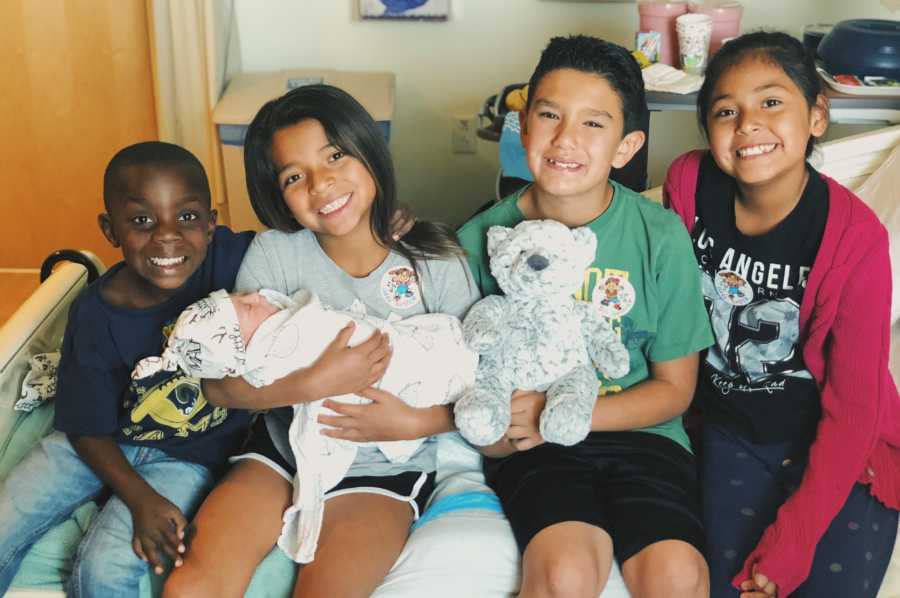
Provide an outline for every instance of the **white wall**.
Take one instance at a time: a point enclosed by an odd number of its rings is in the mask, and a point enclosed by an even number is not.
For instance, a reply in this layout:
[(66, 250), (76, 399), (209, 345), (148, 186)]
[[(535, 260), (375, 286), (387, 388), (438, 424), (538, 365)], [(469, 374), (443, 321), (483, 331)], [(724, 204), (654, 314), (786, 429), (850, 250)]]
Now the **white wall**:
[[(445, 23), (421, 22), (363, 21), (358, 18), (357, 0), (236, 0), (236, 23), (242, 70), (254, 71), (309, 67), (393, 71), (397, 77), (397, 94), (391, 145), (397, 168), (401, 200), (411, 203), (422, 217), (458, 224), (492, 196), (497, 167), (497, 144), (479, 140), (477, 154), (452, 154), (450, 144), (450, 115), (477, 113), (485, 99), (508, 83), (526, 80), (550, 36), (578, 33), (597, 35), (631, 48), (638, 19), (635, 3), (568, 2), (560, 0), (453, 0), (453, 17)], [(763, 27), (781, 28), (798, 35), (803, 24), (864, 16), (890, 17), (889, 11), (876, 0), (745, 0), (744, 29)], [(651, 123), (650, 175), (659, 183), (669, 162), (678, 154), (702, 143), (692, 112), (654, 114)]]

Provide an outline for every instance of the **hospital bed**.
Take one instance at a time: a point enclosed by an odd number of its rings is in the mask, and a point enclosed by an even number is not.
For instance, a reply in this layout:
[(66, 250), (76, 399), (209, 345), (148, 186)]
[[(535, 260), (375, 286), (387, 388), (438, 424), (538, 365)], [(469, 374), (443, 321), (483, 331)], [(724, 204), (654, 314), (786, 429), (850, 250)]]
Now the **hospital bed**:
[[(519, 556), (512, 533), (495, 496), (485, 485), (479, 455), (457, 433), (442, 435), (438, 441), (437, 487), (422, 518), (416, 523), (407, 544), (387, 577), (375, 592), (373, 598), (419, 598), (427, 594), (431, 598), (503, 598), (515, 595), (519, 584)], [(32, 355), (55, 350), (60, 344), (70, 303), (89, 280), (87, 267), (67, 262), (57, 266), (47, 278), (0, 331), (0, 480), (52, 426), (53, 412), (52, 400), (27, 414), (12, 410)], [(31, 549), (6, 597), (11, 598), (57, 598), (63, 596), (62, 582), (71, 570), (72, 554), (95, 508), (91, 502), (50, 532)], [(246, 595), (252, 598), (282, 598), (290, 596), (295, 576), (295, 565), (276, 548), (260, 565)], [(628, 598), (628, 593), (616, 567), (602, 598)], [(141, 581), (141, 598), (159, 595), (163, 579), (150, 574)], [(93, 255), (80, 260), (102, 273), (103, 267)]]
[[(421, 520), (417, 523), (395, 566), (374, 594), (374, 598), (417, 598), (427, 594), (431, 598), (499, 598), (515, 595), (520, 577), (518, 553), (509, 527), (494, 496), (484, 484), (479, 455), (456, 434), (444, 434), (438, 440), (438, 485)], [(82, 265), (63, 263), (50, 272), (50, 267), (45, 268), (48, 277), (0, 330), (0, 480), (52, 426), (52, 401), (27, 415), (12, 410), (31, 356), (58, 348), (62, 336), (69, 303), (88, 281), (90, 266), (100, 272), (104, 269), (97, 259), (88, 254)], [(62, 595), (62, 581), (70, 570), (72, 554), (90, 513), (80, 513), (55, 529), (31, 550), (7, 598), (56, 598)], [(900, 144), (900, 127), (891, 127), (826, 143), (818, 148), (816, 163), (820, 169), (851, 188), (859, 190)], [(255, 598), (283, 598), (290, 595), (295, 573), (294, 565), (275, 548), (258, 569), (246, 595)], [(900, 598), (900, 551), (896, 549), (878, 598)], [(628, 593), (616, 566), (602, 598), (627, 598)], [(892, 328), (892, 371), (897, 380), (900, 373), (900, 320)], [(893, 236), (900, 235), (900, 207), (893, 216), (882, 203), (879, 211)], [(161, 578), (148, 575), (142, 582), (141, 597), (157, 595), (161, 586)], [(660, 187), (646, 193), (660, 199)], [(900, 165), (900, 149), (892, 157)]]

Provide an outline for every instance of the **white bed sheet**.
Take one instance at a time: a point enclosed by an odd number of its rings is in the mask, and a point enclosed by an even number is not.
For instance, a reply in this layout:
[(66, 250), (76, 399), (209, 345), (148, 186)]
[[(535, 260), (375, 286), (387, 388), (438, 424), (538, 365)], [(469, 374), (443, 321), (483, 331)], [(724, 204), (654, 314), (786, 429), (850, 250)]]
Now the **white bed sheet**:
[[(415, 530), (392, 570), (378, 590), (373, 594), (373, 598), (411, 598), (422, 595), (423, 588), (428, 588), (429, 598), (455, 598), (463, 596), (494, 598), (514, 596), (518, 590), (520, 577), (518, 550), (510, 527), (503, 514), (486, 508), (449, 512), (435, 520), (424, 523)], [(438, 441), (438, 470), (437, 487), (430, 504), (452, 495), (484, 493), (494, 496), (484, 482), (480, 455), (456, 433), (443, 434)], [(615, 563), (602, 598), (628, 598), (628, 593), (618, 567)]]

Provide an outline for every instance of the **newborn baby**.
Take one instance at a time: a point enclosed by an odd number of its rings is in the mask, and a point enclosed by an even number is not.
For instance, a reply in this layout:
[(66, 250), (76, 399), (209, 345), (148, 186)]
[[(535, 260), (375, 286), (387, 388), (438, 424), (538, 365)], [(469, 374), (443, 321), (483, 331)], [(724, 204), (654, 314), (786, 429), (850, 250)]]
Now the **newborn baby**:
[[(230, 295), (222, 289), (188, 307), (177, 319), (162, 356), (140, 360), (131, 376), (136, 380), (150, 376), (163, 369), (173, 371), (180, 367), (187, 375), (202, 378), (241, 376), (254, 387), (265, 386), (295, 370), (310, 366), (349, 321), (357, 324), (349, 345), (353, 346), (369, 338), (376, 329), (387, 333), (392, 344), (393, 357), (377, 387), (393, 394), (416, 408), (454, 402), (474, 381), (478, 357), (465, 346), (459, 319), (445, 314), (426, 314), (387, 320), (331, 309), (322, 305), (314, 294), (302, 290), (289, 297), (272, 290)], [(345, 476), (355, 458), (359, 444), (321, 435), (318, 414), (333, 413), (317, 401), (295, 405), (289, 436), (298, 470), (294, 480), (294, 504), (284, 513), (284, 526), (278, 545), (297, 562), (312, 561), (322, 521), (323, 495)], [(424, 440), (375, 442), (383, 454), (394, 463), (406, 461)], [(369, 401), (352, 394), (330, 398), (358, 404)]]

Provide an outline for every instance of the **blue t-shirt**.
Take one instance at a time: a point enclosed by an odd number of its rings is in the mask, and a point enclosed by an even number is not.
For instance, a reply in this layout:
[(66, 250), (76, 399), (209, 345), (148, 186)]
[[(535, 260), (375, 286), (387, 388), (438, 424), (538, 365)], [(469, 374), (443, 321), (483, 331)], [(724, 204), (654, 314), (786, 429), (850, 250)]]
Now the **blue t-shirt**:
[(241, 261), (253, 237), (251, 232), (237, 234), (225, 227), (217, 227), (203, 262), (172, 298), (149, 309), (128, 309), (108, 304), (101, 295), (102, 286), (124, 266), (124, 262), (118, 263), (81, 293), (70, 309), (61, 350), (55, 412), (55, 428), (65, 433), (89, 436), (110, 436), (119, 443), (145, 445), (160, 449), (173, 457), (213, 467), (219, 465), (235, 450), (249, 419), (249, 412), (212, 406), (204, 399), (198, 379), (188, 377), (181, 372), (161, 372), (149, 380), (141, 380), (141, 386), (132, 385), (131, 372), (136, 363), (145, 357), (160, 355), (171, 326), (184, 308), (215, 290), (232, 289)]

